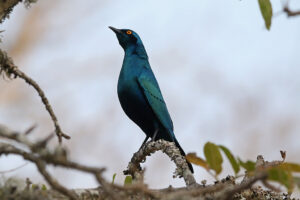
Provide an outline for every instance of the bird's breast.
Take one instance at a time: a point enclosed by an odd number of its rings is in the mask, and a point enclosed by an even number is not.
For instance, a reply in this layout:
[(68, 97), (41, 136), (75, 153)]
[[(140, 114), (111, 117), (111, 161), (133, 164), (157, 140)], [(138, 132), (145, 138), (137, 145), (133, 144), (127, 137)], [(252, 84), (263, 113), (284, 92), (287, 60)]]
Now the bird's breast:
[(132, 77), (131, 79), (124, 79), (120, 77), (118, 83), (118, 95), (120, 103), (124, 111), (128, 116), (130, 118), (134, 121), (136, 122), (139, 118), (143, 118), (145, 114), (146, 115), (151, 112), (145, 98), (143, 93), (140, 88), (136, 79), (136, 77)]
[(142, 99), (143, 97), (139, 87), (135, 79), (128, 80), (128, 79), (126, 80), (119, 80), (118, 85), (118, 95), (121, 105), (124, 104), (125, 104), (128, 106), (132, 106), (137, 103), (138, 103), (143, 100)]

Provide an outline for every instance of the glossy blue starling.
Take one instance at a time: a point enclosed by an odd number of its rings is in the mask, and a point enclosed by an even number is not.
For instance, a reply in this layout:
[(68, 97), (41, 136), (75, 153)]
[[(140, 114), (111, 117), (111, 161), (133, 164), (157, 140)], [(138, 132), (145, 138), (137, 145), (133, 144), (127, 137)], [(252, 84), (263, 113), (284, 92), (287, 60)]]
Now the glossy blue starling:
[[(142, 145), (142, 147), (149, 138), (153, 140), (163, 139), (167, 141), (174, 142), (179, 149), (182, 155), (185, 156), (185, 154), (178, 142), (174, 134), (173, 123), (170, 116), (157, 81), (151, 68), (149, 63), (147, 54), (141, 39), (136, 32), (128, 29), (118, 29), (113, 27), (109, 27), (116, 35), (120, 44), (125, 52), (123, 63), (119, 77), (117, 89), (119, 100), (122, 107), (127, 116), (141, 128), (146, 135), (146, 137)], [(192, 164), (188, 163), (190, 170), (193, 172)]]

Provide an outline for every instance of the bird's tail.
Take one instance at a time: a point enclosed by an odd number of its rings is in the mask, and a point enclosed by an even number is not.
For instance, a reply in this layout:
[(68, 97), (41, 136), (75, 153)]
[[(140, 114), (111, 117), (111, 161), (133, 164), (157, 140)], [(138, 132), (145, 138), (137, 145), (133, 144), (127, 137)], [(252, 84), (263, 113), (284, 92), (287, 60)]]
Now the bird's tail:
[[(185, 157), (186, 155), (184, 151), (181, 147), (176, 139), (175, 140), (175, 144), (179, 149), (182, 155)], [(188, 166), (191, 172), (194, 173), (194, 171), (191, 163), (187, 161)]]

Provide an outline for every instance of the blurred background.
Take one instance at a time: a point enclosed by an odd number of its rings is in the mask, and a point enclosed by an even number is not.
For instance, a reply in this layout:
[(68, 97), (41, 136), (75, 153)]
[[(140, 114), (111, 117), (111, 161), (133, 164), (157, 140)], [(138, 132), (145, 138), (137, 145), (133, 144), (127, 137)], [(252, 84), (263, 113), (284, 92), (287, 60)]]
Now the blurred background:
[[(142, 1), (50, 0), (39, 1), (28, 10), (21, 4), (16, 7), (7, 21), (1, 26), (2, 38), (1, 48), (8, 51), (17, 66), (40, 84), (49, 100), (64, 131), (73, 138), (63, 143), (69, 148), (71, 159), (87, 165), (106, 167), (105, 177), (110, 181), (116, 172), (116, 182), (123, 184), (124, 177), (122, 174), (133, 154), (140, 147), (145, 135), (124, 113), (119, 103), (116, 90), (118, 77), (124, 54), (114, 34), (108, 27), (130, 28), (136, 31), (142, 38), (174, 123), (176, 137), (186, 152), (194, 152), (203, 157), (203, 146), (208, 141), (224, 145), (241, 158), (255, 160), (257, 155), (262, 154), (266, 160), (281, 159), (279, 150), (287, 150), (287, 161), (299, 162), (300, 100), (300, 17), (288, 18), (282, 13), (273, 18), (271, 31), (266, 31), (257, 1), (226, 1), (210, 0), (202, 1), (192, 0), (187, 2), (183, 1), (165, 0)], [(51, 120), (35, 90), (20, 79), (8, 80), (0, 78), (0, 122), (15, 130), (24, 131), (35, 123), (39, 126), (30, 137), (35, 139), (44, 137), (53, 131), (53, 125)], [(183, 180), (171, 178), (175, 166), (163, 153), (156, 153), (147, 160), (145, 181), (151, 188), (176, 187), (185, 185)], [(85, 188), (96, 187), (97, 183), (91, 175), (63, 169), (50, 168), (53, 175), (60, 181), (70, 188)], [(45, 182), (31, 163), (22, 168), (4, 176), (29, 177), (34, 182)], [(0, 171), (17, 167), (25, 163), (19, 156), (2, 157), (0, 159)], [(195, 175), (198, 181), (207, 179), (210, 184), (213, 180), (204, 169), (195, 166)], [(281, 1), (272, 1), (275, 14), (282, 9)], [(234, 173), (225, 159), (225, 169), (221, 177)], [(300, 9), (300, 1), (292, 0), (290, 4), (291, 9)], [(58, 143), (56, 139), (51, 142), (52, 147)]]

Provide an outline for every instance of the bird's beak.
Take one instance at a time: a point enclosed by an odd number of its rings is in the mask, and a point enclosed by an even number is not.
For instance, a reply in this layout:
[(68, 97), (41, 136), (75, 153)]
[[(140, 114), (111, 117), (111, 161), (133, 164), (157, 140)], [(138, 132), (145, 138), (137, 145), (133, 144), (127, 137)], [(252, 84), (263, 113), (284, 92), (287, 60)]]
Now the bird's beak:
[(120, 29), (115, 28), (111, 26), (108, 27), (117, 34), (118, 34), (122, 33)]

